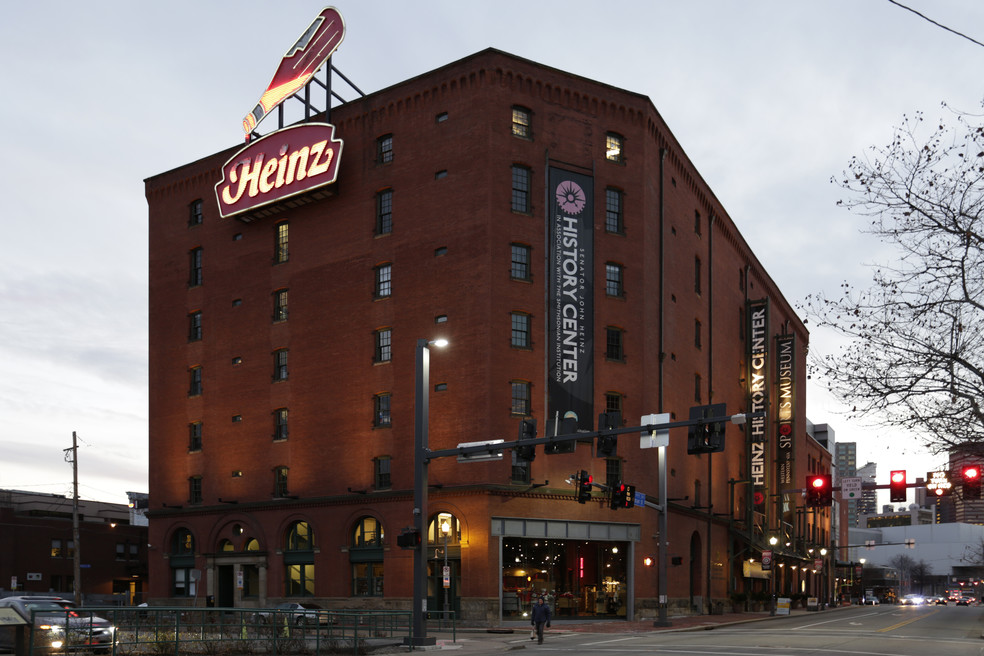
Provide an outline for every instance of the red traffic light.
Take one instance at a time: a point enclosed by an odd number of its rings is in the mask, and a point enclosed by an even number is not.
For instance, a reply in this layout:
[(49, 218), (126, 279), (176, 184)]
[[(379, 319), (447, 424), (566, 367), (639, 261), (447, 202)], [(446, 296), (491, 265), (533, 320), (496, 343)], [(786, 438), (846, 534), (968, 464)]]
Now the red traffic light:
[(814, 507), (830, 506), (832, 503), (831, 475), (812, 475), (807, 477), (806, 495), (807, 506)]
[(826, 484), (826, 480), (823, 476), (818, 476), (813, 478), (812, 482), (812, 486), (817, 489), (822, 489)]
[(906, 470), (894, 470), (890, 472), (890, 482), (889, 486), (890, 492), (890, 502), (905, 502), (907, 499)]
[(981, 474), (980, 469), (976, 466), (968, 466), (963, 469), (962, 475), (965, 480), (969, 480), (978, 479)]

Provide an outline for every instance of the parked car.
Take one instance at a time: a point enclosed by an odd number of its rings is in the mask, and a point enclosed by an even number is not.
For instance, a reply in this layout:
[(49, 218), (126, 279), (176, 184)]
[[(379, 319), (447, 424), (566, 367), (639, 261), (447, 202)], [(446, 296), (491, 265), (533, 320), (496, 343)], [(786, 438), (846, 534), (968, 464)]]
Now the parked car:
[(907, 594), (900, 600), (900, 605), (921, 605), (925, 604), (925, 599), (923, 596), (915, 594)]
[(255, 620), (262, 623), (271, 623), (282, 624), (286, 622), (293, 625), (320, 624), (328, 623), (329, 614), (316, 604), (310, 603), (284, 602), (271, 609), (258, 611), (254, 616)]
[[(47, 596), (13, 596), (0, 599), (0, 608), (11, 608), (26, 621), (33, 634), (30, 638), (35, 648), (47, 651), (112, 651), (115, 638), (115, 627), (107, 620), (76, 608), (74, 602), (59, 597)], [(0, 646), (13, 647), (14, 629), (10, 628), (0, 632)]]

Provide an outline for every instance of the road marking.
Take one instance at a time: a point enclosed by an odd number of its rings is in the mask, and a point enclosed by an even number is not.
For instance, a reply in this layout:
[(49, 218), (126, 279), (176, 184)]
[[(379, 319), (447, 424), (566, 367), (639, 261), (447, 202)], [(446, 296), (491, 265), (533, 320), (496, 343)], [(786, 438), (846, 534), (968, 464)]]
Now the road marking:
[(930, 613), (914, 617), (908, 619), (891, 626), (878, 630), (878, 632), (887, 632), (904, 626), (914, 622), (926, 618), (941, 611), (937, 608)]
[[(835, 622), (843, 622), (843, 619), (832, 619), (830, 620), (824, 621), (811, 624), (795, 627), (791, 630), (797, 630), (810, 628), (818, 626)], [(857, 616), (852, 616), (851, 620), (852, 619), (856, 619), (860, 617), (868, 617), (881, 614), (873, 612), (865, 615)]]
[(592, 646), (624, 641), (633, 640), (637, 640), (644, 636), (632, 636), (628, 637), (589, 643), (580, 643), (579, 646)]

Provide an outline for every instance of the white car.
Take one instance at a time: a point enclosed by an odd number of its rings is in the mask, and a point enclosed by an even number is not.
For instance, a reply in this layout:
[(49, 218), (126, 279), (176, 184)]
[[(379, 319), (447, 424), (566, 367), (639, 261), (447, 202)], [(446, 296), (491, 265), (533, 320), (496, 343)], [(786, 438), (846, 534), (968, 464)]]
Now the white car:
[[(11, 608), (29, 623), (33, 620), (31, 641), (35, 649), (47, 651), (99, 651), (108, 653), (113, 650), (115, 638), (115, 627), (107, 620), (76, 608), (73, 602), (59, 597), (45, 596), (14, 596), (0, 599), (0, 608)], [(4, 643), (13, 635), (0, 635), (0, 643)]]
[(900, 605), (912, 605), (916, 606), (925, 604), (925, 599), (923, 596), (915, 594), (907, 594), (900, 600)]

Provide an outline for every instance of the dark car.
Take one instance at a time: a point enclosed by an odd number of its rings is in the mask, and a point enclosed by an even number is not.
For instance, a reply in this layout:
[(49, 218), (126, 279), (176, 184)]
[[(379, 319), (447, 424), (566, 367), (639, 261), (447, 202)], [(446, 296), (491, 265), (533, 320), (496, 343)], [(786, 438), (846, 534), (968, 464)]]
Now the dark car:
[[(73, 602), (59, 597), (47, 596), (13, 596), (0, 599), (0, 608), (11, 608), (26, 621), (32, 632), (31, 641), (35, 649), (60, 652), (71, 651), (112, 651), (115, 637), (115, 627), (107, 620), (76, 608)], [(0, 646), (13, 647), (14, 633), (12, 629), (0, 631)]]
[(957, 599), (956, 604), (958, 606), (970, 606), (975, 600), (970, 597), (961, 597)]
[(258, 611), (254, 616), (255, 620), (262, 623), (289, 624), (297, 625), (314, 624), (328, 624), (328, 614), (319, 606), (312, 603), (284, 602), (271, 609)]
[(942, 597), (936, 597), (934, 600), (934, 604), (937, 605), (947, 605), (947, 599), (948, 598), (940, 596)]

